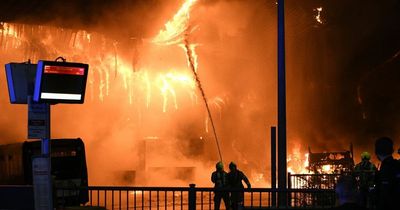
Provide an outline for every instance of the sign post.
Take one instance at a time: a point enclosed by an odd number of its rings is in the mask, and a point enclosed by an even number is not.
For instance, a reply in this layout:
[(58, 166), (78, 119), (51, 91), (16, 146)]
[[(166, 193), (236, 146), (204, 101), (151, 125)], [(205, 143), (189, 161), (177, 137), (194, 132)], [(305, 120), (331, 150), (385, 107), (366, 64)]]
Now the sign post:
[(35, 102), (33, 101), (31, 96), (29, 96), (28, 99), (28, 139), (39, 139), (50, 138), (50, 105), (45, 103), (41, 103)]
[(40, 155), (42, 156), (33, 157), (32, 162), (32, 172), (33, 182), (34, 198), (35, 210), (53, 210), (52, 203), (52, 191), (51, 174), (50, 155)]
[(38, 157), (32, 158), (32, 169), (34, 196), (35, 206), (35, 210), (52, 210), (53, 201), (52, 194), (51, 156), (50, 137), (50, 104), (46, 103), (42, 103), (34, 102), (31, 96), (28, 96), (28, 139), (41, 139), (41, 151), (42, 155)]
[[(38, 64), (24, 63), (12, 63), (6, 64), (6, 71), (9, 95), (11, 104), (28, 104), (28, 139), (41, 139), (41, 151), (42, 155), (33, 159), (32, 164), (33, 181), (35, 208), (37, 210), (53, 210), (52, 176), (51, 171), (50, 120), (50, 104), (64, 103), (83, 104), (84, 102), (85, 91), (89, 65), (81, 63), (68, 63), (61, 56), (54, 61), (47, 61), (39, 60)], [(56, 62), (60, 57), (64, 62)]]

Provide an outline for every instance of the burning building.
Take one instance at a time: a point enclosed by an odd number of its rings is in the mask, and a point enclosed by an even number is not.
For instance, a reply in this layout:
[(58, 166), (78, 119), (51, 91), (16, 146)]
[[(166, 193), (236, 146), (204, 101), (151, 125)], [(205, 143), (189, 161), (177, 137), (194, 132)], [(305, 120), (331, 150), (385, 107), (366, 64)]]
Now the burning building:
[[(268, 172), (268, 127), (276, 124), (276, 1), (252, 0), (188, 0), (164, 1), (158, 0), (78, 1), (20, 1), (3, 1), (0, 6), (0, 63), (45, 59), (52, 60), (61, 55), (68, 60), (90, 64), (86, 102), (81, 106), (54, 105), (52, 116), (52, 134), (55, 138), (80, 137), (86, 141), (90, 184), (108, 184), (110, 179), (116, 179), (112, 172), (130, 180), (141, 171), (148, 172), (161, 180), (146, 183), (169, 185), (180, 182), (175, 178), (184, 176), (173, 174), (163, 180), (159, 175), (173, 167), (193, 175), (182, 179), (194, 181), (199, 185), (210, 185), (209, 176), (219, 156), (215, 141), (217, 135), (225, 163), (235, 161), (249, 176), (254, 184), (264, 187)], [(356, 155), (360, 150), (372, 150), (372, 146), (361, 142), (371, 142), (379, 135), (397, 136), (398, 132), (397, 120), (398, 90), (395, 82), (398, 77), (399, 59), (399, 1), (394, 0), (377, 3), (373, 1), (352, 1), (345, 4), (336, 1), (295, 0), (286, 2), (288, 98), (288, 153), (295, 150), (304, 155), (308, 145), (319, 150), (343, 150), (353, 141)], [(21, 106), (11, 106), (8, 101), (4, 75), (0, 79), (1, 95), (0, 135), (2, 143), (26, 139), (26, 109)], [(215, 135), (198, 86), (194, 72), (198, 77), (207, 100), (216, 131)], [(144, 138), (149, 143), (143, 151)]]

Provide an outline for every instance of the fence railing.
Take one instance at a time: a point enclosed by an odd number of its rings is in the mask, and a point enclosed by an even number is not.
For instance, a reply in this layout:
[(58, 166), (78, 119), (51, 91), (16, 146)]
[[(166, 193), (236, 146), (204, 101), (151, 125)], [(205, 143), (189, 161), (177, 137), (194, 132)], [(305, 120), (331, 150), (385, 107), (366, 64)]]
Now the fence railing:
[(334, 189), (336, 185), (337, 181), (342, 174), (294, 174), (288, 173), (288, 187), (291, 189)]
[[(85, 188), (56, 188), (58, 198), (57, 204), (63, 206), (63, 195), (75, 195), (80, 192), (87, 191), (89, 196), (89, 201), (84, 205), (103, 207), (107, 209), (127, 209), (142, 210), (146, 209), (169, 210), (209, 210), (214, 209), (214, 192), (217, 191), (213, 188), (198, 188), (191, 184), (190, 187), (114, 187), (92, 186)], [(222, 193), (243, 192), (244, 196), (243, 206), (247, 209), (252, 209), (273, 208), (275, 203), (280, 203), (280, 207), (296, 209), (303, 208), (325, 208), (332, 207), (335, 203), (335, 194), (333, 190), (327, 189), (290, 189), (282, 191), (276, 189), (264, 188), (252, 188), (250, 189), (237, 189), (217, 190)], [(272, 198), (280, 199), (285, 198), (283, 204)], [(221, 209), (225, 209), (224, 203), (221, 201)]]

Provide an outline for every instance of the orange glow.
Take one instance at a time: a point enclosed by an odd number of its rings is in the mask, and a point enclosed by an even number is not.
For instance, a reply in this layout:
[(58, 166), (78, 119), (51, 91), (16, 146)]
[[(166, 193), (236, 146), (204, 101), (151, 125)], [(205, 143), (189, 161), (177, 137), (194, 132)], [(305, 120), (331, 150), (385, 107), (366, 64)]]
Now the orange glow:
[(163, 103), (163, 112), (167, 111), (168, 100), (169, 100), (168, 96), (171, 96), (173, 101), (174, 107), (176, 109), (178, 109), (178, 106), (176, 96), (176, 90), (180, 85), (182, 89), (186, 90), (191, 98), (193, 100), (195, 93), (195, 83), (192, 78), (192, 77), (188, 75), (183, 73), (173, 72), (169, 72), (165, 74), (160, 74), (158, 75), (157, 84), (158, 85), (164, 100)]
[(14, 24), (4, 23), (5, 22), (0, 22), (0, 33), (2, 37), (6, 37), (6, 42), (3, 46), (5, 47), (3, 49), (17, 48), (21, 46), (24, 41), (18, 32), (18, 25)]
[(182, 36), (185, 32), (187, 30), (190, 16), (190, 11), (192, 7), (197, 1), (198, 0), (186, 0), (185, 2), (172, 19), (165, 24), (165, 29), (160, 31), (158, 35), (152, 39), (152, 42), (157, 44), (164, 45), (169, 45), (173, 44), (182, 43), (184, 37)]
[(326, 165), (322, 166), (322, 172), (326, 174), (328, 174), (333, 172), (331, 166), (332, 165)]
[[(193, 104), (197, 104), (197, 96), (195, 90), (195, 82), (188, 69), (176, 68), (166, 68), (143, 67), (134, 72), (128, 60), (117, 53), (118, 42), (96, 33), (90, 33), (84, 30), (74, 31), (71, 32), (71, 37), (68, 42), (69, 49), (60, 50), (53, 44), (59, 40), (53, 35), (62, 32), (70, 33), (66, 30), (49, 27), (38, 26), (38, 30), (41, 34), (39, 41), (45, 49), (49, 49), (57, 55), (69, 55), (81, 59), (90, 64), (91, 70), (89, 74), (88, 83), (89, 89), (92, 93), (97, 92), (98, 100), (103, 101), (110, 95), (111, 83), (117, 76), (121, 76), (123, 87), (127, 93), (128, 104), (132, 104), (139, 96), (144, 99), (146, 108), (149, 108), (152, 101), (156, 100), (157, 96), (161, 96), (162, 100), (162, 108), (163, 112), (167, 111), (169, 106), (178, 109), (177, 92), (184, 93), (189, 97)], [(197, 55), (194, 50), (198, 44), (190, 44), (188, 49), (184, 48), (183, 41), (189, 25), (190, 10), (197, 0), (187, 0), (181, 7), (171, 20), (165, 24), (165, 29), (160, 30), (159, 34), (152, 38), (150, 48), (154, 48), (154, 45), (170, 45), (174, 44), (190, 51), (193, 57), (194, 63), (197, 70)], [(7, 37), (6, 42), (3, 46), (5, 49), (16, 48), (22, 45), (22, 40), (29, 40), (24, 33), (18, 33), (19, 24), (2, 23), (0, 30), (1, 35)], [(98, 50), (105, 52), (101, 54), (96, 54)], [(27, 55), (30, 59), (34, 60), (37, 58)], [(93, 100), (93, 93), (90, 98)]]
[[(209, 33), (206, 27), (200, 31), (190, 20), (190, 12), (194, 10), (197, 0), (186, 0), (177, 12), (159, 33), (153, 37), (128, 37), (115, 40), (111, 35), (107, 36), (98, 30), (89, 31), (48, 26), (22, 25), (7, 23), (0, 33), (5, 38), (0, 44), (2, 50), (7, 57), (3, 57), (4, 62), (31, 60), (35, 62), (39, 59), (51, 60), (59, 56), (65, 57), (67, 61), (88, 63), (90, 67), (87, 84), (85, 105), (77, 107), (58, 105), (54, 110), (54, 135), (61, 138), (73, 134), (85, 139), (90, 177), (90, 184), (116, 184), (108, 182), (114, 179), (110, 174), (115, 171), (135, 171), (138, 178), (152, 169), (150, 167), (192, 167), (196, 167), (195, 182), (201, 186), (210, 186), (209, 176), (214, 168), (215, 154), (216, 149), (210, 133), (207, 133), (211, 127), (208, 116), (204, 109), (192, 70), (201, 73), (201, 80), (204, 84), (209, 106), (217, 124), (222, 130), (217, 132), (221, 137), (221, 147), (228, 152), (223, 153), (225, 164), (235, 161), (256, 186), (263, 186), (269, 178), (266, 174), (264, 166), (257, 161), (267, 148), (261, 147), (251, 148), (250, 141), (262, 139), (266, 134), (258, 131), (260, 127), (265, 128), (265, 124), (274, 124), (273, 120), (267, 119), (258, 125), (258, 119), (273, 115), (268, 113), (271, 108), (262, 97), (273, 98), (270, 88), (256, 89), (273, 83), (273, 76), (254, 76), (260, 67), (257, 62), (263, 60), (262, 67), (270, 62), (253, 48), (258, 48), (247, 43), (250, 37), (237, 36), (243, 29), (247, 20), (242, 16), (236, 20), (225, 17), (223, 25), (229, 31), (225, 35), (225, 28), (221, 29), (221, 41), (217, 44), (209, 41), (204, 34)], [(155, 156), (153, 164), (150, 160), (141, 162), (138, 157), (143, 154), (143, 147), (148, 147), (151, 141), (163, 141), (164, 146), (154, 149)], [(140, 180), (135, 184), (142, 185), (160, 184), (175, 185), (183, 180), (166, 176), (147, 180)], [(224, 3), (220, 5), (210, 5), (209, 9), (214, 10), (216, 18), (220, 16), (219, 10), (226, 6), (228, 11), (241, 9)], [(157, 139), (151, 139), (147, 146), (140, 147), (146, 136), (157, 136)], [(257, 93), (251, 98), (246, 97), (248, 91)], [(267, 39), (268, 36), (256, 36), (251, 39)], [(247, 52), (237, 58), (238, 50), (242, 50)], [(194, 18), (205, 8), (199, 7), (199, 11)], [(216, 22), (216, 29), (222, 23)], [(78, 120), (83, 126), (76, 126)], [(190, 37), (196, 33), (196, 39)], [(264, 74), (273, 74), (268, 70)], [(232, 153), (233, 143), (236, 147)], [(23, 29), (20, 34), (18, 27)], [(212, 18), (211, 13), (206, 18)], [(182, 185), (187, 186), (186, 180)], [(267, 45), (263, 50), (269, 49)], [(200, 141), (195, 140), (200, 136)]]
[(309, 164), (308, 155), (310, 154), (306, 153), (303, 153), (302, 154), (300, 145), (296, 145), (288, 155), (287, 160), (287, 169), (288, 173), (297, 174), (309, 174), (310, 172), (308, 169)]
[[(97, 11), (89, 5), (87, 9), (72, 11), (73, 19), (54, 13), (54, 21), (46, 22), (41, 17), (33, 18), (18, 16), (14, 23), (0, 22), (0, 60), (3, 67), (5, 63), (44, 60), (53, 60), (59, 56), (66, 58), (68, 62), (89, 63), (85, 103), (81, 105), (57, 105), (52, 108), (52, 138), (80, 137), (85, 141), (91, 185), (122, 184), (109, 182), (118, 179), (113, 176), (114, 172), (129, 171), (136, 176), (135, 185), (173, 185), (194, 183), (198, 186), (211, 186), (210, 176), (219, 158), (210, 118), (205, 109), (199, 86), (201, 82), (218, 136), (225, 169), (231, 160), (251, 179), (252, 185), (263, 187), (270, 180), (269, 167), (269, 126), (277, 125), (277, 117), (276, 14), (276, 2), (260, 1), (227, 1), (209, 0), (145, 1), (109, 1), (101, 14), (78, 14)], [(369, 94), (379, 82), (373, 78), (356, 80), (358, 76), (370, 76), (362, 63), (350, 62), (359, 52), (353, 42), (340, 42), (351, 27), (334, 27), (355, 24), (360, 21), (344, 22), (340, 19), (330, 20), (325, 12), (335, 12), (343, 4), (323, 6), (312, 3), (292, 4), (294, 10), (286, 14), (287, 28), (287, 137), (287, 171), (294, 174), (308, 173), (313, 170), (317, 173), (330, 173), (336, 165), (325, 166), (309, 167), (307, 146), (318, 151), (336, 151), (348, 146), (349, 142), (354, 142), (356, 158), (359, 150), (372, 151), (373, 144), (361, 143), (371, 139), (367, 131), (379, 129), (397, 133), (396, 124), (385, 124), (386, 117), (378, 127), (374, 125), (382, 115), (373, 111), (381, 105), (374, 101), (379, 95)], [(1, 143), (26, 140), (26, 106), (9, 104), (6, 79), (4, 72), (0, 76), (2, 116), (0, 122), (3, 128)], [(194, 178), (188, 181), (178, 177), (164, 173), (160, 176), (152, 170), (157, 167), (172, 170), (179, 168), (193, 168)], [(357, 87), (347, 82), (358, 82), (357, 97), (352, 100), (358, 102), (360, 111), (345, 94), (346, 88)], [(343, 71), (356, 64), (361, 66), (342, 82)], [(337, 103), (341, 104), (340, 113), (336, 113)], [(332, 36), (340, 45), (331, 44)], [(193, 77), (197, 72), (200, 83)], [(365, 28), (367, 32), (376, 33), (371, 29)], [(329, 21), (335, 21), (334, 25), (328, 25)], [(146, 159), (146, 154), (155, 157)], [(387, 78), (383, 73), (379, 79)], [(363, 117), (364, 121), (355, 125)], [(326, 67), (322, 73), (320, 67)], [(98, 8), (102, 5), (92, 5)]]
[[(183, 45), (183, 41), (187, 32), (189, 25), (190, 11), (192, 7), (198, 0), (187, 0), (181, 7), (171, 20), (165, 24), (165, 29), (160, 31), (159, 34), (152, 39), (152, 43), (160, 45), (177, 45), (183, 47), (183, 50), (190, 50), (194, 59), (194, 64), (197, 70), (197, 56), (195, 50), (196, 44), (191, 44), (189, 48), (190, 49), (186, 49)], [(166, 112), (169, 99), (168, 96), (171, 96), (175, 109), (178, 109), (178, 105), (176, 97), (176, 93), (175, 88), (177, 84), (185, 86), (181, 88), (186, 89), (193, 102), (193, 100), (197, 97), (195, 93), (195, 83), (194, 78), (184, 73), (176, 72), (169, 72), (165, 74), (160, 74), (157, 79), (157, 82), (163, 97), (163, 112)], [(188, 57), (187, 59), (189, 63), (190, 62)]]
[(191, 55), (193, 59), (194, 70), (197, 72), (198, 66), (198, 57), (195, 50), (198, 45), (199, 44), (190, 44), (187, 46), (182, 44), (180, 45), (185, 51), (186, 57), (187, 59), (187, 63), (190, 68), (190, 57), (189, 59), (188, 55)]

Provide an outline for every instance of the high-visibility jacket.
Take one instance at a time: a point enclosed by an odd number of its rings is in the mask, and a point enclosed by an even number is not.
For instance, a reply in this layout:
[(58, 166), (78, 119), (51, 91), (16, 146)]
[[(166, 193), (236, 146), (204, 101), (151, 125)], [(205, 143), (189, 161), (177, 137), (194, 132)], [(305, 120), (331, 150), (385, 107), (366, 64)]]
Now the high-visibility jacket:
[(375, 174), (377, 173), (377, 169), (375, 165), (374, 164), (367, 160), (363, 160), (362, 162), (358, 163), (355, 167), (354, 172), (356, 177), (358, 178), (359, 184), (360, 189), (368, 189), (374, 186)]

